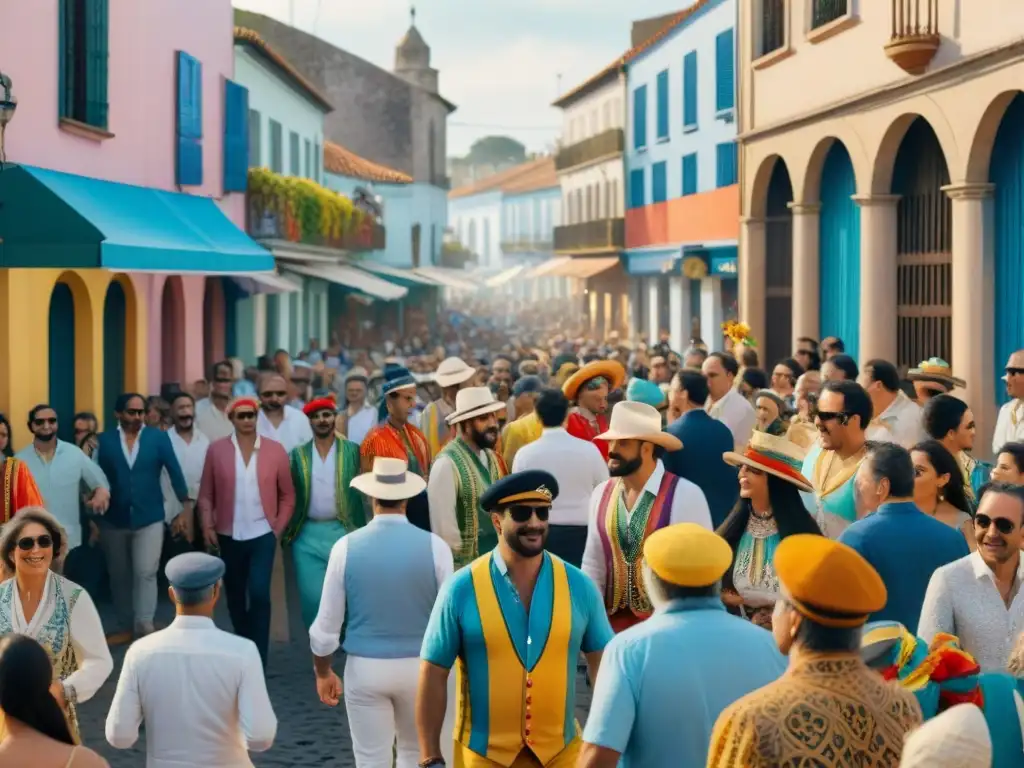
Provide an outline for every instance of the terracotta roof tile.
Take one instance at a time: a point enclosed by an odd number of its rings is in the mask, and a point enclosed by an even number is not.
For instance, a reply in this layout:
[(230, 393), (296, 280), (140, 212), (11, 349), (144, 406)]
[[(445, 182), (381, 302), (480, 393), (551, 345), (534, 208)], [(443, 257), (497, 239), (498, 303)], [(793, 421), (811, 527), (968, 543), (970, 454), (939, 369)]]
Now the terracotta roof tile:
[(473, 183), (453, 190), (448, 195), (449, 199), (455, 199), (498, 190), (504, 190), (506, 186), (524, 178), (528, 174), (550, 161), (553, 165), (553, 160), (549, 157), (542, 157), (498, 172)]
[(556, 107), (564, 107), (586, 94), (611, 74), (622, 70), (625, 65), (658, 43), (679, 25), (710, 2), (710, 0), (696, 0), (692, 5), (674, 15), (656, 33), (628, 51), (606, 67), (560, 97), (552, 105)]
[(333, 142), (325, 141), (323, 151), (323, 166), (325, 171), (344, 176), (382, 183), (403, 184), (411, 183), (413, 179), (406, 174), (371, 161), (361, 157)]
[(290, 80), (302, 90), (316, 103), (324, 108), (327, 112), (333, 111), (334, 107), (314, 84), (282, 55), (262, 39), (260, 35), (253, 30), (243, 27), (234, 27), (234, 42), (249, 45), (275, 66)]
[(503, 193), (512, 194), (526, 193), (532, 191), (551, 188), (560, 186), (556, 170), (554, 157), (550, 156), (541, 159), (540, 163), (528, 171), (501, 186)]

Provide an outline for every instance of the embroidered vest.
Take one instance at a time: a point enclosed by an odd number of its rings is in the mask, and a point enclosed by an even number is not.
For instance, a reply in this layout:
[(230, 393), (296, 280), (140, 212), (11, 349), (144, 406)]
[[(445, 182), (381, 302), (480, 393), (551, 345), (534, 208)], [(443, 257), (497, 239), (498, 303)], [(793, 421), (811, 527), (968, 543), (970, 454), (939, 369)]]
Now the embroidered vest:
[[(338, 520), (348, 533), (366, 525), (363, 503), (358, 492), (351, 488), (350, 481), (359, 474), (360, 465), (359, 446), (351, 441), (339, 437), (335, 447), (335, 505)], [(313, 453), (316, 449), (312, 440), (293, 449), (289, 454), (290, 465), (296, 497), (295, 510), (282, 539), (282, 545), (288, 545), (293, 542), (307, 519), (311, 497)]]
[(461, 546), (454, 554), (456, 569), (463, 567), (477, 558), (481, 552), (487, 552), (497, 546), (497, 537), (489, 516), (479, 505), (480, 496), (491, 484), (507, 475), (507, 468), (502, 458), (495, 451), (487, 450), (487, 467), (483, 466), (478, 455), (461, 438), (454, 438), (442, 450), (441, 455), (447, 456), (456, 470), (456, 515), (461, 535)]
[(608, 614), (612, 615), (627, 610), (639, 618), (646, 618), (653, 612), (642, 578), (643, 544), (651, 533), (669, 524), (672, 505), (679, 478), (666, 470), (653, 503), (647, 502), (646, 509), (640, 508), (646, 501), (642, 496), (627, 525), (624, 503), (622, 499), (623, 489), (622, 480), (606, 483), (598, 509), (597, 528), (600, 535), (607, 568), (605, 603)]
[(496, 764), (509, 768), (524, 749), (529, 749), (544, 766), (569, 747), (578, 750), (578, 740), (566, 737), (566, 706), (568, 686), (576, 684), (569, 674), (570, 667), (575, 668), (576, 653), (571, 651), (572, 608), (566, 566), (561, 559), (549, 553), (553, 582), (552, 617), (543, 652), (532, 669), (527, 670), (509, 634), (491, 575), (491, 553), (479, 558), (470, 565), (474, 592), (487, 651), (488, 710), (486, 714), (487, 742), (485, 755), (469, 749), (474, 714), (469, 707), (469, 678), (461, 658), (456, 662), (457, 690), (455, 738), (455, 765), (467, 768), (488, 768)]

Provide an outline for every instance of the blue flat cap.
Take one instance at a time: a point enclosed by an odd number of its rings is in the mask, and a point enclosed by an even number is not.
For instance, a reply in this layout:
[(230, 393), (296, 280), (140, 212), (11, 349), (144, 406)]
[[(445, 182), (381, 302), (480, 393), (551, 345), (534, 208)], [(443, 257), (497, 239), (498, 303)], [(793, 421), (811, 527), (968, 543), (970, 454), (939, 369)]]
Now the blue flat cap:
[(225, 563), (219, 558), (202, 552), (192, 552), (176, 556), (169, 560), (165, 568), (165, 574), (170, 585), (176, 589), (189, 590), (197, 590), (204, 589), (213, 585), (221, 579), (225, 571)]
[(533, 375), (526, 375), (517, 380), (512, 389), (512, 395), (517, 396), (528, 393), (539, 393), (543, 388), (543, 383), (539, 376)]
[(551, 474), (543, 470), (526, 470), (510, 474), (492, 484), (480, 497), (480, 506), (487, 511), (493, 511), (508, 505), (537, 503), (548, 504), (558, 495), (559, 489), (557, 479)]

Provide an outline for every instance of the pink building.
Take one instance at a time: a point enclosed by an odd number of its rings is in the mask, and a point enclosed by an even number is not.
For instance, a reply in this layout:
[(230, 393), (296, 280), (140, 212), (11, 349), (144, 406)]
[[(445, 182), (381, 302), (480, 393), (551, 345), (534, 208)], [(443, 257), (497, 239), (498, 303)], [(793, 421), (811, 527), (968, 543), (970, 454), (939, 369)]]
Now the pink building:
[(6, 165), (0, 177), (0, 353), (11, 363), (0, 376), (0, 406), (16, 425), (16, 443), (24, 444), (23, 415), (33, 403), (48, 399), (59, 411), (64, 429), (77, 409), (109, 416), (114, 396), (123, 391), (157, 392), (162, 383), (179, 382), (183, 387), (203, 376), (207, 364), (231, 351), (233, 331), (226, 308), (241, 291), (229, 276), (272, 271), (273, 258), (244, 234), (246, 170), (248, 166), (247, 91), (233, 83), (233, 13), (230, 0), (0, 0), (0, 42), (2, 73), (9, 77), (19, 105), (6, 131)]

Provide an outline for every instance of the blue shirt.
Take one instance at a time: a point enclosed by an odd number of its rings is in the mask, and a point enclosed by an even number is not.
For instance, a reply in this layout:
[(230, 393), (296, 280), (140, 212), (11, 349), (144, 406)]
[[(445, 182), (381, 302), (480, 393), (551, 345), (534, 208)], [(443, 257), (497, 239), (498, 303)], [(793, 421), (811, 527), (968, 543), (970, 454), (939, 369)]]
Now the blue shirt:
[(776, 647), (772, 633), (727, 613), (718, 596), (677, 600), (656, 611), (649, 619), (617, 635), (605, 649), (583, 737), (584, 741), (620, 753), (622, 768), (650, 768), (666, 766), (704, 767), (714, 723), (722, 711), (743, 696), (776, 680), (784, 671), (787, 663)]
[(902, 623), (912, 634), (916, 634), (926, 590), (932, 575), (936, 569), (970, 554), (962, 532), (924, 513), (913, 502), (883, 503), (876, 512), (852, 524), (841, 534), (839, 541), (855, 549), (878, 571), (889, 593), (885, 608), (869, 617), (869, 621), (890, 620)]
[(702, 409), (696, 409), (687, 412), (666, 427), (665, 431), (681, 440), (684, 447), (681, 451), (668, 452), (662, 457), (666, 470), (697, 485), (705, 493), (714, 529), (721, 525), (737, 501), (739, 496), (738, 469), (725, 463), (722, 457), (724, 453), (735, 451), (735, 442), (731, 431), (725, 424), (713, 418)]
[[(479, 754), (486, 754), (488, 718), (488, 657), (472, 579), (472, 567), (464, 567), (444, 583), (435, 602), (423, 641), (421, 659), (450, 670), (458, 657), (462, 659), (469, 677), (470, 707), (474, 719), (468, 747)], [(554, 595), (553, 569), (550, 555), (546, 552), (537, 578), (528, 615), (508, 574), (506, 565), (496, 547), (490, 562), (490, 574), (511, 641), (528, 671), (532, 670), (540, 659), (551, 624)], [(577, 568), (565, 562), (572, 612), (568, 659), (565, 733), (567, 742), (574, 734), (575, 684), (576, 666), (579, 654), (601, 651), (614, 636), (601, 597), (592, 581)]]

